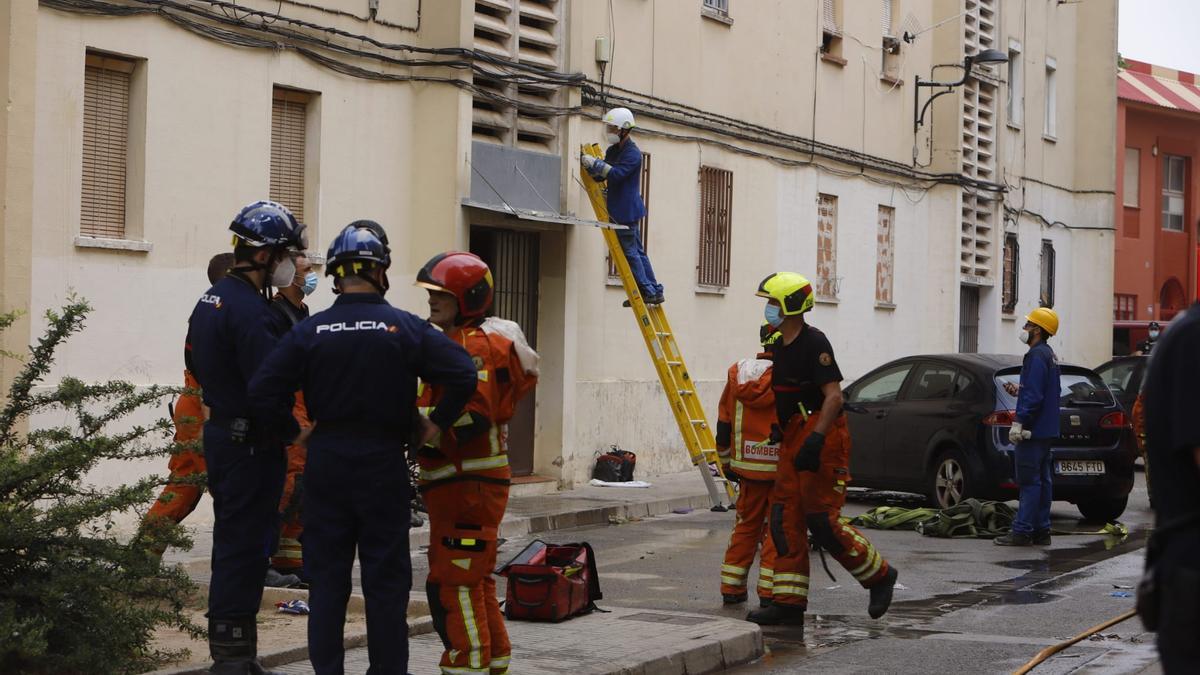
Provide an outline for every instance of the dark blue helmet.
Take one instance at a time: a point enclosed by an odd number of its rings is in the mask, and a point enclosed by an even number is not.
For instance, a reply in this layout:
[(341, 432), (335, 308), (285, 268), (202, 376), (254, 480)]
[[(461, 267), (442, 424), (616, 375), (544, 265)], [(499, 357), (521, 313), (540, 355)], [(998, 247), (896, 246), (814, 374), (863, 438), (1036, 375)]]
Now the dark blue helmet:
[(349, 224), (347, 228), (368, 229), (378, 237), (385, 247), (389, 246), (388, 238), (386, 233), (382, 226), (376, 221), (368, 219), (360, 219)]
[(347, 226), (335, 237), (328, 250), (325, 263), (327, 275), (346, 276), (360, 270), (344, 265), (351, 262), (370, 263), (359, 269), (369, 269), (376, 265), (386, 268), (390, 267), (390, 254), (389, 249), (372, 228), (358, 226), (352, 224)]
[(245, 244), (255, 247), (284, 247), (305, 250), (308, 244), (305, 234), (305, 228), (285, 206), (276, 202), (261, 200), (244, 207), (230, 225), (230, 230)]

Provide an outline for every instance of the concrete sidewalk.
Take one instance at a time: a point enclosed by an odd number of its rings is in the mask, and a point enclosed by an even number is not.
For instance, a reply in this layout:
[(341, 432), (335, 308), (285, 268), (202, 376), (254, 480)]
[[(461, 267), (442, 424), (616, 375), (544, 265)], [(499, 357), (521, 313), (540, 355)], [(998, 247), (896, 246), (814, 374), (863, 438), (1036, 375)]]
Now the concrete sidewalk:
[[(606, 607), (610, 613), (594, 613), (556, 624), (515, 621), (506, 622), (513, 644), (511, 672), (523, 675), (558, 675), (565, 672), (580, 675), (693, 675), (716, 672), (751, 661), (763, 654), (762, 632), (756, 624), (713, 616), (674, 612), (651, 612), (643, 610)], [(443, 646), (435, 633), (410, 638), (410, 671), (418, 675), (436, 674)], [(365, 673), (369, 664), (367, 648), (347, 650), (345, 663), (346, 673)], [(315, 673), (306, 661), (274, 668), (281, 672), (297, 675)]]
[[(511, 497), (501, 527), (501, 537), (510, 538), (567, 528), (662, 515), (678, 510), (711, 508), (704, 484), (698, 470), (693, 469), (683, 473), (663, 475), (647, 479), (653, 485), (648, 488), (595, 487), (588, 485), (549, 494)], [(205, 583), (208, 579), (212, 528), (211, 523), (189, 528), (195, 541), (191, 551), (169, 550), (165, 556), (166, 561), (183, 563), (195, 580)], [(429, 529), (427, 525), (410, 530), (410, 543), (413, 551), (429, 543)]]

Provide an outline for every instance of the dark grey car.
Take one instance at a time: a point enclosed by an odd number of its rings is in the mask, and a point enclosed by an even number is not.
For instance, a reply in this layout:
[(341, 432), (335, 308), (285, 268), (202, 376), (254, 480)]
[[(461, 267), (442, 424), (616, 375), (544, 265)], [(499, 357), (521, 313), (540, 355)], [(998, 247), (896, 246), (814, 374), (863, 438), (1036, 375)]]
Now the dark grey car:
[[(1004, 389), (1005, 382), (1018, 382), (1022, 358), (1014, 355), (946, 354), (906, 357), (881, 366), (846, 388), (846, 408), (852, 437), (851, 470), (853, 485), (925, 494), (935, 506), (945, 508), (970, 497), (1006, 500), (1016, 498), (1012, 444), (1007, 440), (1017, 401)], [(1074, 503), (1088, 520), (1112, 520), (1123, 514), (1133, 482), (1135, 452), (1127, 414), (1095, 371), (1072, 365), (1061, 365), (1061, 435), (1053, 445), (1054, 500)]]

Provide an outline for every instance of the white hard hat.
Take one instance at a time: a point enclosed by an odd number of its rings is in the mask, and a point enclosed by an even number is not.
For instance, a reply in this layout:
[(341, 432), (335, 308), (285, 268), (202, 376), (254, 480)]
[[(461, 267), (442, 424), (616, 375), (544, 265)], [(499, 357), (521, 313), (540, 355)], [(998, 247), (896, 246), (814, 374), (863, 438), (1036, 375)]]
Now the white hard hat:
[(629, 109), (621, 107), (609, 110), (603, 117), (603, 122), (608, 125), (614, 126), (622, 130), (635, 128), (635, 124), (633, 114)]

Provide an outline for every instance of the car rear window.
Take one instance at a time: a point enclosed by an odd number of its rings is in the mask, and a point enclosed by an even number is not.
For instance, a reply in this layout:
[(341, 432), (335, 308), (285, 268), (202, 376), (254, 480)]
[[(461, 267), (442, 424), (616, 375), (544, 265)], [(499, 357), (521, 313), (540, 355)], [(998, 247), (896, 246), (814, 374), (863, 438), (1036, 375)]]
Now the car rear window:
[(1136, 360), (1126, 360), (1109, 363), (1095, 371), (1114, 392), (1120, 394), (1129, 391), (1132, 380), (1139, 364)]
[[(1111, 406), (1115, 402), (1107, 384), (1094, 372), (1086, 369), (1064, 365), (1061, 369), (1060, 384), (1060, 405), (1065, 407), (1088, 406)], [(1016, 397), (1010, 395), (1003, 387), (1004, 383), (1019, 384), (1020, 367), (999, 371), (995, 377), (1001, 400), (1008, 408), (1015, 408)]]

